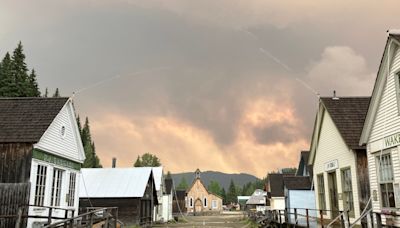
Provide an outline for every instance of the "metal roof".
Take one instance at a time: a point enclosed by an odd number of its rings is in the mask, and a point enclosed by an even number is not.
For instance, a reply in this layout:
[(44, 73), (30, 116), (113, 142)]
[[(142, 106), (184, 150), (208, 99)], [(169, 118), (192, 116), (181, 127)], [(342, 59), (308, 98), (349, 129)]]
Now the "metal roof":
[(130, 198), (143, 197), (152, 169), (151, 167), (141, 167), (139, 168), (87, 168), (81, 169), (82, 178), (80, 178), (79, 195), (80, 198)]
[(246, 204), (251, 205), (266, 205), (266, 198), (267, 192), (264, 191), (260, 189), (256, 189), (250, 198), (250, 199), (247, 200)]
[(156, 191), (159, 191), (161, 187), (162, 180), (163, 174), (163, 167), (161, 166), (159, 167), (152, 167), (154, 179)]

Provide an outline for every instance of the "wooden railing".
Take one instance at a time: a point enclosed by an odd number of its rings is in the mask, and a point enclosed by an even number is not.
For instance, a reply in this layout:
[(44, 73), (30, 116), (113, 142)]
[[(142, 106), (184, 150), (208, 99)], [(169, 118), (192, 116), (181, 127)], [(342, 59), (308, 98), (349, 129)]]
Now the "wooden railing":
[[(19, 228), (24, 226), (25, 222), (23, 222), (25, 219), (30, 218), (47, 219), (47, 223), (45, 224), (51, 224), (52, 220), (57, 220), (64, 219), (68, 218), (68, 213), (69, 215), (70, 211), (73, 216), (75, 210), (73, 209), (62, 208), (56, 207), (47, 206), (27, 205), (23, 205), (18, 208), (17, 213), (18, 214), (6, 215), (0, 215), (0, 219), (12, 219), (16, 220), (15, 225), (16, 228)], [(29, 214), (29, 208), (32, 207), (47, 210), (47, 215), (35, 215)], [(53, 213), (56, 210), (61, 210), (65, 212), (63, 213), (64, 217), (54, 216)]]
[(118, 220), (118, 208), (116, 207), (100, 208), (96, 208), (87, 208), (87, 212), (71, 218), (64, 219), (64, 220), (47, 225), (45, 228), (57, 228), (62, 227), (66, 228), (79, 227), (85, 228), (83, 227), (92, 228), (96, 224), (101, 224), (101, 227), (106, 228), (114, 228), (118, 227), (117, 224), (122, 224)]

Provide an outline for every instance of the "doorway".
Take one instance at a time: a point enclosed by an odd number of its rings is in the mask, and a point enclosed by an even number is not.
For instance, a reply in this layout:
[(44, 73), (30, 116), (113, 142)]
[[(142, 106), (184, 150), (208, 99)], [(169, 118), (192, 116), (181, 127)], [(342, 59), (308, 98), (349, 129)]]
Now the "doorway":
[(331, 210), (332, 219), (336, 218), (339, 214), (339, 206), (338, 199), (337, 184), (336, 171), (329, 173), (328, 174), (328, 182), (329, 194)]

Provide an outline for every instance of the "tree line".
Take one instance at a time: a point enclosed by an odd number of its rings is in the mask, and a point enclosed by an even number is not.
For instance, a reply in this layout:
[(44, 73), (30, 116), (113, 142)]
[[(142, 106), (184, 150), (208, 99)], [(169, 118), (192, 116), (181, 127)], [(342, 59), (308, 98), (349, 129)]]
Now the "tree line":
[[(38, 85), (36, 71), (32, 68), (30, 71), (25, 61), (26, 57), (23, 51), (23, 46), (20, 41), (11, 55), (8, 51), (5, 55), (0, 63), (0, 97), (40, 97), (41, 93)], [(95, 151), (95, 144), (91, 137), (89, 122), (89, 120), (87, 116), (84, 124), (82, 128), (79, 116), (77, 118), (77, 122), (85, 153), (86, 158), (83, 165), (84, 168), (91, 168), (102, 167), (99, 159)], [(61, 97), (60, 92), (57, 87), (52, 97)], [(49, 97), (48, 91), (47, 87), (42, 97)]]

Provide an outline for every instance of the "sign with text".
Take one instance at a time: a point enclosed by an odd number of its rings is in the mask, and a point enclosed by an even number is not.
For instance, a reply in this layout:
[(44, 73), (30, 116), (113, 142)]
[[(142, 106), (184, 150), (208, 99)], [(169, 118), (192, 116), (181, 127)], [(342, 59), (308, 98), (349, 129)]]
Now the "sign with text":
[(325, 166), (325, 171), (329, 171), (333, 170), (338, 169), (339, 165), (338, 164), (338, 160), (333, 160), (331, 161), (330, 161), (324, 164)]
[(35, 149), (33, 151), (33, 158), (37, 159), (50, 163), (64, 167), (73, 169), (78, 170), (80, 170), (81, 166), (82, 165), (78, 163), (65, 158), (48, 153), (41, 150)]
[(395, 133), (397, 134), (394, 134), (384, 138), (384, 148), (388, 148), (393, 147), (399, 145), (400, 145), (400, 133)]

